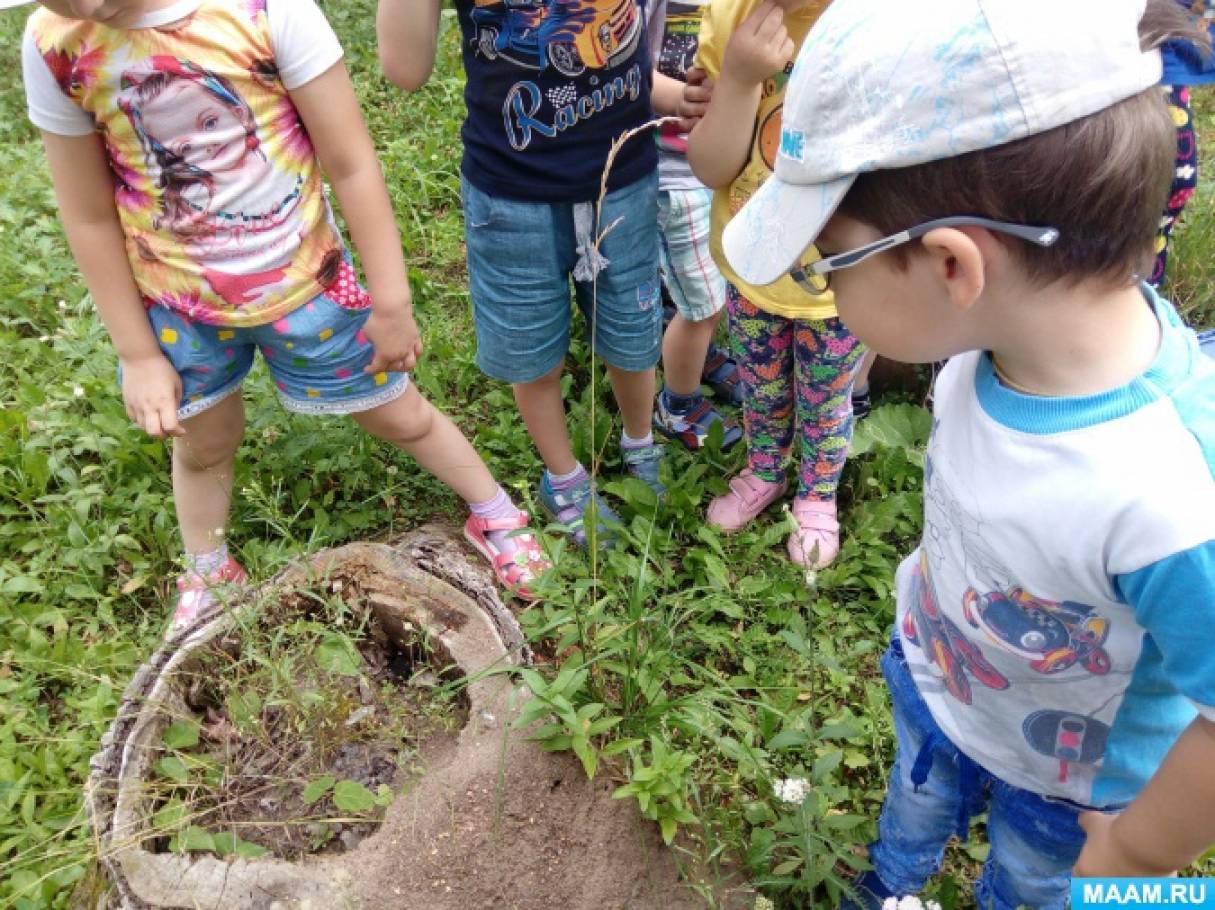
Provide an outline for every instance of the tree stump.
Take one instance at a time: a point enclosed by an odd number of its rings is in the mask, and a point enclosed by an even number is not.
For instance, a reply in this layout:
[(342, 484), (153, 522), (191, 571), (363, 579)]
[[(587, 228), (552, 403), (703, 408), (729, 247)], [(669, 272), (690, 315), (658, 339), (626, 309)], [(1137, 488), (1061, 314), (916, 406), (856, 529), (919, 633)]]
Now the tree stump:
[[(612, 783), (587, 780), (572, 756), (547, 754), (510, 727), (525, 696), (506, 671), (531, 659), (523, 635), (488, 573), (448, 531), (425, 527), (393, 545), (358, 543), (324, 552), (286, 571), (165, 643), (135, 675), (93, 762), (85, 797), (102, 866), (110, 885), (104, 897), (90, 899), (89, 910), (172, 908), (207, 910), (331, 910), (374, 907), (395, 910), (494, 908), (677, 908), (701, 906), (680, 883), (673, 856), (630, 802), (611, 800)], [(358, 573), (364, 606), (393, 638), (421, 628), (467, 679), (468, 719), (451, 748), (388, 808), (379, 830), (345, 853), (288, 861), (280, 858), (226, 859), (211, 855), (150, 851), (152, 809), (148, 780), (170, 721), (188, 711), (183, 684), (187, 670), (205, 647), (260, 617), (261, 605), (339, 571)]]

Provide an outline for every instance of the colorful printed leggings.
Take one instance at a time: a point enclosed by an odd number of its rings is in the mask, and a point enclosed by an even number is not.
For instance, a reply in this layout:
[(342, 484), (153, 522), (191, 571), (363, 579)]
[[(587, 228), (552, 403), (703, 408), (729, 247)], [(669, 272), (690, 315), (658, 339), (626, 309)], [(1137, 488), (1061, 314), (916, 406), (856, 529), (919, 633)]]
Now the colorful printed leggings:
[(793, 319), (766, 313), (729, 287), (728, 306), (731, 339), (746, 389), (744, 416), (751, 470), (762, 479), (775, 482), (783, 477), (794, 439), (795, 421), (800, 432), (801, 450), (798, 495), (821, 501), (833, 501), (850, 444), (853, 421), (851, 402), (852, 381), (864, 349), (838, 319), (816, 320)]
[(1190, 89), (1185, 86), (1164, 86), (1169, 110), (1177, 127), (1177, 155), (1173, 181), (1165, 211), (1162, 217), (1156, 241), (1157, 258), (1149, 284), (1158, 289), (1164, 279), (1168, 255), (1168, 244), (1171, 232), (1183, 209), (1195, 192), (1198, 180), (1198, 147), (1190, 103)]

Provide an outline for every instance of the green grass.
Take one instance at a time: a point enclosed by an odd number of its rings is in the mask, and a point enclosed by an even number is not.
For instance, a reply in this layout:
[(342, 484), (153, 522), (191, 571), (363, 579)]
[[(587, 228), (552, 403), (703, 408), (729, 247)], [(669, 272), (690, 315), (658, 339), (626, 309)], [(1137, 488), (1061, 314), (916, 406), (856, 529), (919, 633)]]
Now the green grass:
[[(702, 892), (731, 864), (784, 906), (825, 898), (822, 885), (857, 863), (854, 848), (871, 838), (892, 748), (886, 696), (875, 666), (892, 618), (892, 569), (918, 536), (925, 413), (907, 404), (877, 411), (859, 437), (840, 492), (848, 538), (838, 564), (809, 581), (783, 560), (781, 520), (726, 540), (704, 526), (703, 508), (742, 456), (674, 454), (672, 503), (656, 516), (648, 493), (631, 483), (608, 484), (623, 504), (627, 542), (593, 567), (567, 552), (546, 604), (525, 614), (524, 623), (545, 654), (562, 656), (526, 678), (551, 722), (540, 732), (549, 747), (573, 749), (591, 770), (612, 775), (673, 840)], [(128, 678), (157, 640), (166, 612), (179, 547), (169, 492), (167, 448), (129, 425), (114, 378), (115, 360), (65, 248), (36, 135), (25, 120), (18, 54), (24, 11), (0, 13), (0, 161), (0, 345), (10, 366), (0, 375), (0, 907), (61, 909), (93, 860), (79, 798), (88, 763)], [(372, 0), (324, 3), (339, 33), (385, 167), (404, 238), (427, 352), (415, 375), (429, 396), (459, 422), (507, 485), (524, 495), (540, 469), (506, 387), (487, 381), (474, 366), (463, 254), (458, 175), (462, 80), (450, 18), (436, 76), (425, 90), (409, 97), (388, 86), (375, 70)], [(254, 576), (264, 577), (302, 553), (360, 538), (384, 538), (431, 518), (459, 518), (459, 501), (405, 457), (338, 420), (294, 417), (279, 410), (264, 372), (249, 382), (249, 432), (241, 453), (230, 538)], [(1215, 322), (1211, 258), (1213, 185), (1205, 180), (1177, 235), (1171, 293), (1199, 325)], [(618, 477), (605, 383), (579, 345), (566, 382), (579, 453), (605, 452), (604, 476)], [(937, 891), (946, 900), (974, 871), (981, 849), (953, 850)], [(774, 796), (775, 780), (809, 778), (814, 792), (801, 806), (786, 805)], [(1199, 124), (1205, 135), (1215, 136), (1215, 104), (1201, 98)]]

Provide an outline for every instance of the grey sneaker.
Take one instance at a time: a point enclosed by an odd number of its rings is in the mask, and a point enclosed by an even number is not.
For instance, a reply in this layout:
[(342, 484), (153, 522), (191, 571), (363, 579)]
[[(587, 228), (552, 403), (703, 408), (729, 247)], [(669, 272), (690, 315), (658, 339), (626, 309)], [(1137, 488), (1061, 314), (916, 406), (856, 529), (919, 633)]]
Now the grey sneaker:
[(664, 457), (664, 451), (661, 445), (654, 443), (640, 448), (621, 448), (622, 459), (629, 474), (645, 482), (657, 495), (661, 499), (666, 493), (665, 485), (660, 480), (659, 469)]
[(552, 520), (561, 524), (571, 535), (578, 546), (586, 548), (588, 541), (584, 520), (585, 514), (592, 500), (596, 503), (598, 520), (596, 529), (598, 543), (601, 548), (610, 546), (614, 541), (614, 535), (605, 522), (619, 524), (620, 519), (594, 491), (589, 476), (582, 482), (568, 489), (556, 490), (551, 485), (549, 474), (545, 470), (537, 492), (537, 500), (545, 514)]

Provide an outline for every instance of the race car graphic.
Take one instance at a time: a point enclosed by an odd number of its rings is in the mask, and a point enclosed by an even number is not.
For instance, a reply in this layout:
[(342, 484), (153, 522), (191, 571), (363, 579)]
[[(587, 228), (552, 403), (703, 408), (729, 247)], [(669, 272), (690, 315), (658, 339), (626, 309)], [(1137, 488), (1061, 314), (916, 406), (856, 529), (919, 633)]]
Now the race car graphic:
[(575, 77), (590, 69), (608, 68), (629, 57), (637, 46), (642, 30), (635, 0), (481, 0), (477, 0), (470, 18), (476, 30), (474, 45), (480, 54), (490, 60), (501, 58), (530, 69), (543, 70), (550, 66), (565, 77)]
[(904, 616), (902, 632), (906, 640), (924, 650), (932, 659), (941, 672), (946, 689), (957, 700), (968, 705), (972, 703), (972, 691), (968, 674), (987, 687), (998, 691), (1009, 688), (1009, 681), (987, 661), (980, 648), (968, 639), (955, 623), (941, 613), (928, 571), (926, 556), (922, 552), (920, 564), (914, 574), (913, 583), (912, 606)]
[(1105, 724), (1091, 717), (1058, 710), (1041, 710), (1028, 715), (1023, 722), (1022, 731), (1027, 742), (1037, 752), (1051, 758), (1058, 759), (1060, 766), (1058, 782), (1067, 783), (1070, 764), (1094, 765), (1103, 758), (1110, 728)]
[(1055, 602), (1032, 596), (1017, 586), (1004, 593), (998, 591), (981, 594), (969, 587), (963, 598), (963, 614), (971, 626), (984, 632), (998, 647), (1027, 661), (1032, 669), (1041, 674), (1061, 673), (1078, 663), (1092, 675), (1104, 675), (1110, 671), (1111, 661), (1103, 646), (1109, 636), (1109, 622), (1088, 606), (1073, 602)]

